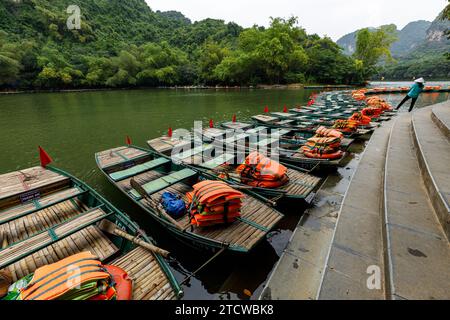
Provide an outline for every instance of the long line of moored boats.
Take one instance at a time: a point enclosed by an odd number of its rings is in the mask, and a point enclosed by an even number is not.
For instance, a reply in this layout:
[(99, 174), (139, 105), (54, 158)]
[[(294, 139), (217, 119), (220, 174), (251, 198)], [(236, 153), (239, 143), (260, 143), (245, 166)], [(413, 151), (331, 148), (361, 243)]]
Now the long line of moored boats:
[[(298, 207), (310, 205), (323, 180), (323, 172), (342, 165), (351, 144), (357, 139), (367, 139), (381, 121), (389, 120), (395, 113), (385, 100), (370, 95), (383, 89), (323, 93), (312, 95), (307, 105), (270, 113), (267, 106), (262, 114), (254, 115), (250, 121), (238, 122), (235, 117), (230, 121), (192, 131), (188, 137), (178, 138), (169, 130), (167, 135), (148, 140), (148, 148), (133, 146), (128, 138), (126, 145), (95, 153), (96, 164), (106, 178), (153, 219), (179, 239), (204, 251), (217, 252), (229, 251), (244, 254), (253, 249), (277, 224), (287, 213), (296, 214)], [(180, 281), (175, 278), (167, 262), (168, 252), (160, 248), (135, 222), (83, 182), (59, 169), (49, 165), (50, 157), (41, 149), (41, 165), (0, 175), (0, 298), (9, 300), (72, 299), (108, 300), (115, 299), (176, 299), (182, 296)]]

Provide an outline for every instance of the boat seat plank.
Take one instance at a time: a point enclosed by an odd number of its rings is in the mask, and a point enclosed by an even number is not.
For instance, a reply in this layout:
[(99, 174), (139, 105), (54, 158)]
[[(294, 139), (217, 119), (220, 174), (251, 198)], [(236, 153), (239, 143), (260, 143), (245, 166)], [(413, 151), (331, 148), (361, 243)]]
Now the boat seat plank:
[(126, 163), (130, 161), (147, 155), (147, 152), (133, 147), (125, 146), (127, 147), (120, 147), (100, 152), (96, 154), (96, 157), (100, 167), (105, 168), (122, 163)]
[(183, 160), (183, 159), (191, 157), (195, 155), (200, 154), (213, 148), (213, 146), (208, 144), (206, 144), (204, 145), (195, 147), (183, 152), (174, 155), (171, 157), (175, 160)]
[(13, 172), (0, 175), (0, 200), (31, 190), (36, 189), (43, 186), (61, 181), (69, 180), (68, 178), (50, 170), (40, 167), (35, 167)]
[(237, 122), (226, 122), (222, 123), (222, 126), (228, 129), (239, 130), (244, 130), (252, 127), (253, 126), (251, 123)]
[(170, 162), (170, 160), (161, 157), (132, 167), (124, 170), (114, 172), (110, 174), (110, 177), (115, 181), (119, 181), (136, 175), (143, 172), (157, 168)]
[(166, 153), (170, 151), (175, 147), (179, 148), (183, 148), (186, 146), (190, 146), (192, 142), (192, 138), (186, 139), (181, 139), (173, 137), (163, 136), (161, 137), (155, 138), (147, 141), (147, 144), (153, 149), (157, 151), (162, 153)]
[[(147, 183), (142, 186), (148, 194), (152, 194), (184, 180), (193, 177), (198, 173), (190, 169), (186, 168), (179, 171), (172, 172), (171, 174), (161, 177), (155, 180), (151, 181)], [(142, 198), (136, 190), (132, 189), (129, 192), (134, 198), (138, 200)]]
[(265, 115), (254, 115), (256, 116), (252, 116), (252, 119), (263, 122), (273, 122), (278, 120), (278, 118), (276, 117)]
[(61, 202), (63, 202), (80, 195), (86, 191), (82, 191), (76, 187), (61, 191), (50, 194), (40, 199), (37, 199), (24, 204), (12, 207), (5, 210), (0, 210), (0, 225), (8, 222), (12, 220), (17, 219), (26, 215), (34, 213), (37, 211), (42, 210), (48, 207), (56, 205)]

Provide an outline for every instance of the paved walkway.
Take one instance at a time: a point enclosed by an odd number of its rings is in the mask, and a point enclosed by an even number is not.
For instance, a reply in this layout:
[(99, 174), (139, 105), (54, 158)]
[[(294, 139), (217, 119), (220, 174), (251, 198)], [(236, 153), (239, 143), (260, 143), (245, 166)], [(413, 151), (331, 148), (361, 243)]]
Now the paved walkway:
[[(450, 223), (449, 201), (450, 197), (450, 100), (438, 105), (420, 109), (411, 114), (403, 113), (376, 130), (365, 150), (345, 194), (334, 194), (335, 201), (310, 210), (306, 220), (300, 223), (261, 295), (260, 299), (450, 299), (450, 248), (448, 238)], [(318, 192), (318, 200), (327, 199), (326, 191), (322, 190)], [(374, 272), (379, 276), (379, 282), (373, 281)]]

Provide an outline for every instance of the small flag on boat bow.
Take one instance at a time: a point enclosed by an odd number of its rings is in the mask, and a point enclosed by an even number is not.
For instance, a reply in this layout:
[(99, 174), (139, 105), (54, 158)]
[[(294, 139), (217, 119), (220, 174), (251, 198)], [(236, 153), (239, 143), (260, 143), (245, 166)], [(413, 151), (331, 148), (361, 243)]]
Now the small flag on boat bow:
[(41, 166), (45, 168), (45, 167), (53, 161), (52, 159), (44, 149), (39, 146), (39, 154)]

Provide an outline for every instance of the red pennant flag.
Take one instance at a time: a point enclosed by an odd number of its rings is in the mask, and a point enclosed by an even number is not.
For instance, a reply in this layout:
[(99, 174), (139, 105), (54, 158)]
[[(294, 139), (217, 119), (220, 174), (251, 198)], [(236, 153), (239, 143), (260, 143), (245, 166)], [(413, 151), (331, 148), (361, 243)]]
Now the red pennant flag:
[(214, 123), (212, 119), (210, 119), (209, 123), (209, 127), (212, 128), (214, 127)]
[(264, 111), (264, 113), (268, 113), (269, 111), (269, 110), (268, 106), (265, 106)]
[(232, 120), (232, 122), (236, 122), (236, 115), (233, 115)]
[(172, 133), (172, 129), (170, 126), (168, 129), (168, 137), (172, 137), (173, 131)]
[(286, 105), (285, 105), (283, 109), (283, 112), (286, 113), (288, 112)]
[(132, 142), (129, 136), (127, 134), (126, 139), (126, 143), (127, 145), (131, 145), (132, 143)]
[(39, 154), (41, 166), (45, 168), (47, 165), (53, 161), (52, 159), (47, 153), (44, 149), (39, 146)]

